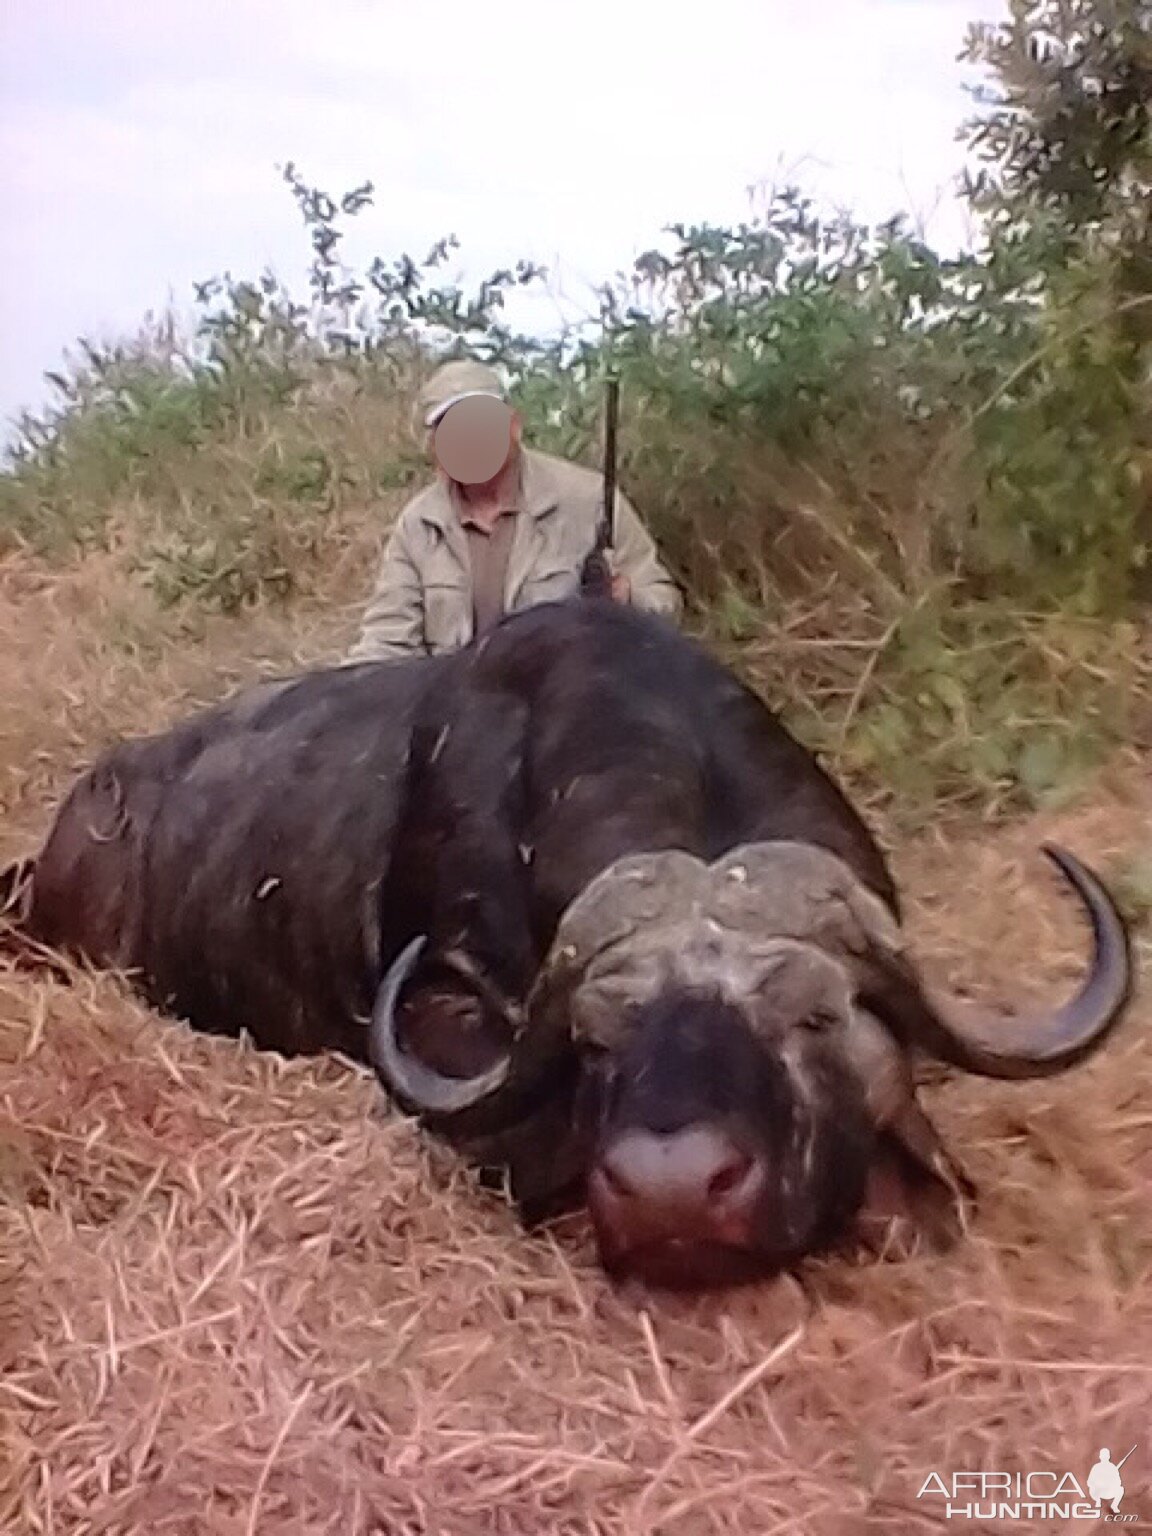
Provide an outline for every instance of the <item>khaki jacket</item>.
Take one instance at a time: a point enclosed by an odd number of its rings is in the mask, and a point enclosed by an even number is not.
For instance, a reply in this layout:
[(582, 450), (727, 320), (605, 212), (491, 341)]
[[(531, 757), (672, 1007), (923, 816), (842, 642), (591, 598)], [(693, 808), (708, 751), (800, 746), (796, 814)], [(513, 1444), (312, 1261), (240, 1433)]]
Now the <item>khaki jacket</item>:
[[(473, 639), (473, 605), (467, 537), (454, 508), (447, 486), (439, 479), (416, 496), (402, 511), (388, 540), (358, 639), (345, 657), (348, 663), (456, 650)], [(509, 555), (504, 606), (507, 613), (572, 595), (578, 588), (582, 565), (595, 540), (604, 481), (599, 473), (535, 451), (523, 450), (523, 502)], [(633, 605), (677, 620), (682, 610), (680, 593), (658, 559), (654, 543), (627, 498), (617, 492), (613, 568), (630, 579)]]

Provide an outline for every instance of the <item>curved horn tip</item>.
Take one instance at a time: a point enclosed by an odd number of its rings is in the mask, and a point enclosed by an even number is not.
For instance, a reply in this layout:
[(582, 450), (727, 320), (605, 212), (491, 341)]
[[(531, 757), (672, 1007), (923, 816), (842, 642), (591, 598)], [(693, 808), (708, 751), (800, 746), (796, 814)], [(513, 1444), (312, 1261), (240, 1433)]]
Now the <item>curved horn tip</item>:
[(1101, 876), (1090, 866), (1061, 844), (1046, 839), (1040, 846), (1041, 851), (1075, 888), (1080, 891), (1089, 888), (1095, 893), (1107, 899), (1111, 905), (1115, 904)]
[(428, 934), (417, 934), (400, 953), (394, 962), (397, 969), (402, 971), (405, 977), (411, 972), (419, 956), (427, 946), (428, 940)]
[(1074, 880), (1076, 876), (1093, 875), (1091, 871), (1066, 847), (1050, 840), (1045, 840), (1040, 845), (1040, 849), (1044, 856), (1069, 878)]
[(1103, 1044), (1126, 1013), (1135, 988), (1133, 952), (1130, 931), (1113, 897), (1097, 873), (1059, 844), (1045, 842), (1042, 848), (1077, 896), (1094, 933), (1091, 969), (1074, 997), (1057, 1009), (1020, 1022), (1021, 1045), (1009, 1045), (999, 1037), (998, 1020), (977, 1012), (956, 1013), (943, 998), (919, 1018), (931, 1053), (967, 1071), (998, 1078), (1031, 1078), (1062, 1072), (1088, 1059)]
[(507, 1055), (492, 1068), (474, 1078), (462, 1079), (447, 1076), (422, 1062), (403, 1048), (396, 1034), (396, 1013), (401, 993), (428, 941), (427, 935), (418, 935), (394, 959), (378, 989), (369, 1027), (369, 1057), (376, 1074), (388, 1092), (412, 1106), (417, 1114), (426, 1116), (453, 1115), (470, 1108), (502, 1087), (508, 1078), (511, 1064)]
[(1062, 845), (1049, 841), (1041, 843), (1041, 851), (1055, 866), (1082, 901), (1095, 927), (1099, 927), (1103, 916), (1108, 918), (1127, 951), (1131, 950), (1131, 937), (1129, 925), (1111, 891), (1101, 875)]

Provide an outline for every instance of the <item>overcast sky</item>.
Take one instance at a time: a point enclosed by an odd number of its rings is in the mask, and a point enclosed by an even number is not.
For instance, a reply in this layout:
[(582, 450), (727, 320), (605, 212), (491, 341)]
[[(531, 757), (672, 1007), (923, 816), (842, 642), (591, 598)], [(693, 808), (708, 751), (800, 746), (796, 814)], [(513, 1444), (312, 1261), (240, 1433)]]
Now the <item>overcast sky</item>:
[(679, 14), (669, 0), (585, 0), (570, 9), (508, 0), (489, 6), (466, 0), (176, 0), (0, 0), (0, 419), (42, 398), (41, 378), (80, 333), (97, 338), (133, 329), (146, 312), (189, 303), (192, 282), (224, 270), (254, 276), (268, 263), (289, 277), (301, 271), (308, 251), (291, 197), (275, 167), (294, 159), (309, 182), (334, 193), (371, 179), (377, 204), (357, 220), (351, 256), (419, 254), (448, 232), (461, 238), (458, 271), (477, 274), (525, 255), (551, 266), (570, 295), (627, 263), (671, 222), (747, 217), (749, 187), (797, 176), (811, 192), (873, 218), (903, 208), (916, 214), (939, 243), (962, 241), (966, 223), (949, 190), (963, 157), (955, 132), (971, 108), (961, 84), (976, 77), (957, 61), (969, 21), (1005, 19), (1007, 0), (697, 0)]

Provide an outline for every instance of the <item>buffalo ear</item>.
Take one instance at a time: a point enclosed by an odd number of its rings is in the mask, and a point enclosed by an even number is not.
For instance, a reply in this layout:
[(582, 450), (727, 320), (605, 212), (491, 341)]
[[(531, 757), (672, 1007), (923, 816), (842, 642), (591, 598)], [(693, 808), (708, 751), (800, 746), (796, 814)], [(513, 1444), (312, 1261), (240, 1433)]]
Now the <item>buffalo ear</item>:
[(975, 1210), (977, 1194), (975, 1186), (946, 1150), (936, 1130), (915, 1100), (911, 1098), (892, 1121), (881, 1129), (858, 1222), (860, 1235), (868, 1246), (886, 1257), (905, 1258), (925, 1252), (946, 1253), (968, 1232)]

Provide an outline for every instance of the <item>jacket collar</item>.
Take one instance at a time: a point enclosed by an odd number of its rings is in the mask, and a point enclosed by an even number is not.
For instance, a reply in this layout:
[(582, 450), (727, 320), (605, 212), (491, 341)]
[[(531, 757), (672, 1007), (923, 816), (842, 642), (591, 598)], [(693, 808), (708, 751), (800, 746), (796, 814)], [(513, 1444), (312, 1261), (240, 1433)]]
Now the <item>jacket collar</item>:
[[(522, 449), (522, 484), (524, 512), (535, 521), (556, 509), (559, 499), (556, 485), (546, 458), (532, 450)], [(438, 478), (429, 488), (425, 503), (421, 510), (422, 519), (448, 537), (462, 529), (447, 486)]]

